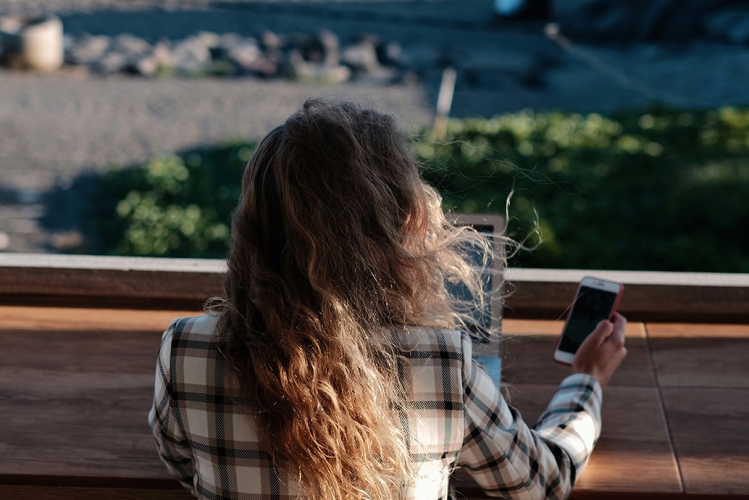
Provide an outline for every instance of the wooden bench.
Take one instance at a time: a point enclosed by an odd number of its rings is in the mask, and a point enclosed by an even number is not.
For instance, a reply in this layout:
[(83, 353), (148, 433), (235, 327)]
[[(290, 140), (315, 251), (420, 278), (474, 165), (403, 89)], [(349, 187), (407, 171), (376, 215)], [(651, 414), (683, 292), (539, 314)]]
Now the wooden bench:
[[(217, 290), (221, 269), (213, 262), (213, 270), (197, 271), (200, 285), (190, 289), (191, 280), (180, 281), (184, 268), (171, 261), (160, 267), (158, 259), (134, 264), (116, 260), (98, 267), (82, 259), (66, 267), (40, 262), (35, 266), (0, 263), (0, 305), (0, 383), (0, 498), (37, 499), (57, 498), (170, 499), (191, 498), (167, 473), (158, 458), (146, 419), (151, 402), (156, 357), (161, 333), (175, 317), (197, 314), (194, 307), (171, 310), (115, 308), (119, 303), (131, 307), (136, 299), (153, 298), (152, 308), (167, 300), (180, 305)], [(745, 300), (749, 284), (749, 276), (717, 276), (681, 275), (618, 274), (627, 287), (621, 311), (631, 319), (627, 332), (628, 357), (604, 392), (603, 432), (587, 468), (579, 480), (573, 498), (662, 498), (749, 498), (749, 301)], [(551, 361), (554, 340), (563, 323), (554, 319), (571, 299), (580, 271), (507, 270), (506, 275), (517, 288), (506, 305), (518, 318), (504, 320), (504, 377), (508, 380), (510, 403), (519, 408), (527, 422), (533, 423), (568, 369)], [(470, 480), (457, 476), (458, 493), (468, 498), (485, 497)], [(714, 323), (673, 323), (688, 308), (691, 320), (703, 318)], [(703, 296), (702, 303), (683, 304), (677, 297)], [(65, 304), (65, 293), (77, 307), (50, 307)], [(137, 284), (148, 284), (146, 293)], [(718, 324), (720, 319), (738, 322)]]

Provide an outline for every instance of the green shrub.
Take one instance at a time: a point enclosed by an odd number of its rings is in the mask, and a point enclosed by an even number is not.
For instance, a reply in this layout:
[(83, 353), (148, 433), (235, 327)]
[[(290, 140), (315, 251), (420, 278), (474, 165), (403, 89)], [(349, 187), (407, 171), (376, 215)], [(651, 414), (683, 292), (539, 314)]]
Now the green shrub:
[(230, 239), (229, 213), (235, 208), (240, 194), (240, 183), (244, 167), (255, 145), (247, 143), (233, 143), (217, 147), (192, 150), (180, 155), (171, 155), (155, 158), (140, 167), (114, 170), (103, 176), (96, 206), (94, 233), (104, 253), (124, 255), (187, 257), (225, 257)]
[(510, 234), (519, 240), (533, 228), (535, 207), (544, 242), (535, 252), (520, 253), (514, 264), (534, 267), (729, 272), (749, 272), (749, 129), (749, 111), (726, 108), (718, 111), (694, 112), (654, 109), (646, 113), (624, 112), (609, 118), (594, 114), (587, 115), (525, 112), (486, 120), (451, 121), (447, 138), (439, 143), (422, 139), (416, 147), (424, 163), (424, 177), (443, 192), (446, 207), (465, 212), (504, 212), (504, 201), (514, 187), (510, 214), (516, 218), (510, 226)]
[[(445, 208), (463, 212), (505, 213), (505, 202), (512, 191), (509, 232), (516, 240), (530, 234), (529, 245), (540, 242), (533, 228), (539, 229), (543, 242), (534, 252), (520, 252), (512, 265), (535, 267), (730, 272), (749, 272), (749, 110), (727, 108), (706, 112), (654, 109), (641, 113), (630, 111), (611, 116), (524, 112), (487, 119), (450, 120), (447, 137), (437, 142), (426, 131), (414, 139), (413, 147), (423, 163), (422, 176), (443, 193)], [(140, 167), (112, 171), (103, 178), (96, 215), (98, 236), (105, 254), (224, 257), (229, 239), (229, 215), (239, 196), (241, 174), (255, 144), (235, 143), (153, 159)]]

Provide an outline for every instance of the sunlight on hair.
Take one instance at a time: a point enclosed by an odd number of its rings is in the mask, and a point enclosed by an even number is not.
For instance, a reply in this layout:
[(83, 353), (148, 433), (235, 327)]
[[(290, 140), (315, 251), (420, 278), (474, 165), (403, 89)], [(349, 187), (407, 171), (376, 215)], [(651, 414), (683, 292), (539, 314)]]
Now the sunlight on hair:
[[(476, 331), (482, 327), (475, 311), (484, 311), (494, 298), (483, 288), (483, 274), (492, 272), (492, 254), (493, 242), (474, 229), (453, 224), (444, 216), (440, 194), (420, 179), (417, 160), (404, 133), (398, 129), (393, 118), (352, 104), (312, 100), (259, 143), (244, 172), (241, 200), (233, 216), (232, 243), (225, 282), (226, 300), (210, 303), (211, 312), (220, 316), (216, 331), (220, 348), (243, 394), (253, 402), (247, 410), (254, 418), (261, 444), (272, 455), (274, 464), (296, 476), (306, 496), (323, 499), (400, 499), (418, 475), (400, 417), (407, 412), (405, 389), (397, 376), (406, 360), (402, 336), (413, 327), (440, 328)], [(446, 283), (459, 283), (470, 293), (464, 298), (451, 297)], [(471, 262), (470, 249), (481, 251), (482, 262)]]

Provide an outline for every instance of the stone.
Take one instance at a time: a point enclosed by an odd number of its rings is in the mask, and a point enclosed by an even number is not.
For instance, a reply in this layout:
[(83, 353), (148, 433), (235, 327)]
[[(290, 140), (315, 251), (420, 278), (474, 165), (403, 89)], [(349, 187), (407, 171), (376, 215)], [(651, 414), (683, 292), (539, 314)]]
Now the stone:
[(298, 49), (292, 49), (285, 61), (283, 70), (285, 75), (290, 79), (295, 80), (300, 80), (311, 74), (311, 70), (309, 69), (309, 65), (304, 59), (300, 50)]
[(275, 76), (278, 73), (279, 69), (278, 65), (267, 59), (263, 57), (253, 64), (251, 68), (249, 68), (252, 73), (258, 75), (258, 76), (269, 77)]
[(5, 16), (0, 18), (0, 31), (6, 33), (16, 33), (20, 31), (23, 25), (22, 19), (18, 17), (14, 16)]
[(334, 33), (328, 30), (323, 29), (317, 32), (317, 39), (326, 51), (335, 51), (339, 50), (340, 46), (340, 40), (338, 36)]
[(276, 50), (281, 49), (284, 45), (284, 40), (280, 36), (269, 30), (265, 30), (260, 36), (260, 41), (263, 48), (267, 50), (270, 49)]
[(238, 45), (244, 42), (245, 38), (238, 34), (234, 33), (227, 33), (219, 36), (219, 42), (217, 46), (224, 48), (230, 48), (234, 46)]
[[(113, 38), (86, 35), (67, 39), (67, 60), (74, 65), (84, 65), (102, 75), (123, 71), (147, 77), (155, 76), (161, 67), (166, 74), (177, 73), (185, 75), (208, 74), (216, 76), (247, 75), (270, 77), (283, 74), (293, 79), (318, 82), (340, 83), (355, 77), (362, 79), (365, 73), (374, 73), (365, 81), (387, 83), (401, 81), (411, 68), (401, 46), (395, 42), (385, 43), (378, 36), (362, 35), (342, 52), (340, 39), (337, 34), (322, 28), (313, 34), (295, 32), (286, 36), (263, 30), (258, 39), (233, 33), (219, 34), (205, 30), (183, 40), (173, 41), (163, 38), (154, 44), (131, 34), (123, 34)], [(409, 81), (416, 79), (414, 71), (410, 71)], [(386, 67), (393, 68), (398, 71), (381, 70)]]
[(221, 36), (215, 33), (211, 32), (202, 31), (195, 36), (199, 39), (210, 49), (218, 47), (221, 45)]
[(214, 46), (209, 47), (209, 51), (214, 61), (227, 59), (229, 50), (242, 44), (243, 44), (245, 39), (241, 36), (235, 33), (228, 33), (218, 37), (218, 44)]
[(366, 38), (355, 44), (348, 46), (342, 51), (341, 58), (342, 62), (352, 68), (354, 72), (373, 71), (379, 68), (375, 44), (372, 40)]
[(340, 39), (336, 34), (328, 30), (320, 30), (317, 34), (317, 39), (323, 50), (323, 64), (327, 66), (338, 66), (340, 61)]
[(141, 56), (147, 53), (151, 52), (152, 48), (150, 43), (143, 39), (129, 34), (123, 34), (116, 37), (113, 42), (111, 50), (119, 52), (128, 56)]
[(284, 53), (280, 49), (268, 48), (264, 48), (263, 51), (264, 58), (270, 62), (276, 65), (283, 65), (284, 59)]
[(109, 52), (93, 63), (93, 69), (98, 73), (104, 75), (110, 75), (124, 70), (128, 65), (128, 59), (126, 55), (118, 52)]
[(211, 71), (221, 74), (259, 74), (268, 76), (276, 72), (277, 66), (266, 59), (258, 44), (257, 40), (251, 37), (243, 37), (234, 33), (228, 33), (218, 37), (218, 45), (209, 49), (213, 62)]
[(150, 77), (156, 75), (160, 65), (158, 60), (154, 54), (148, 54), (135, 58), (130, 65), (131, 71), (141, 76)]
[(336, 66), (329, 66), (305, 60), (300, 49), (293, 49), (289, 54), (284, 67), (284, 73), (291, 79), (304, 82), (317, 83), (341, 83), (351, 79), (351, 71), (348, 67), (340, 65)]
[(263, 53), (253, 39), (252, 42), (248, 41), (244, 41), (227, 49), (226, 52), (226, 58), (240, 69), (240, 70), (251, 71), (258, 62), (263, 58)]
[(172, 49), (173, 65), (179, 71), (186, 74), (191, 74), (205, 70), (211, 61), (211, 56), (209, 49), (203, 41), (196, 37), (189, 37), (175, 44)]
[(212, 60), (216, 61), (222, 59), (224, 56), (224, 51), (222, 45), (222, 40), (221, 36), (215, 33), (211, 32), (207, 32), (200, 32), (195, 36), (198, 38), (208, 47)]
[(324, 83), (338, 84), (350, 80), (352, 75), (351, 71), (348, 67), (341, 65), (335, 66), (323, 66), (319, 73), (319, 79)]
[(156, 43), (153, 48), (152, 54), (156, 60), (159, 66), (164, 67), (173, 67), (175, 63), (174, 64), (174, 60), (169, 41), (163, 40)]
[(93, 64), (101, 59), (111, 45), (111, 39), (105, 35), (95, 36), (86, 35), (75, 40), (70, 50), (68, 52), (66, 58), (70, 64), (88, 65)]

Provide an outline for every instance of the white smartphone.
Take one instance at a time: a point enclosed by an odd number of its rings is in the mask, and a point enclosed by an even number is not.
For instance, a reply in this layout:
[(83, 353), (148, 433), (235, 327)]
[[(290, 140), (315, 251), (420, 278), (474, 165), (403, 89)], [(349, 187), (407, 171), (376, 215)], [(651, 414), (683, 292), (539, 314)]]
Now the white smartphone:
[(613, 318), (622, 295), (624, 287), (622, 284), (590, 277), (584, 277), (581, 281), (575, 298), (561, 336), (560, 340), (554, 353), (554, 360), (564, 364), (571, 364), (578, 349), (583, 342), (594, 330), (600, 321)]

